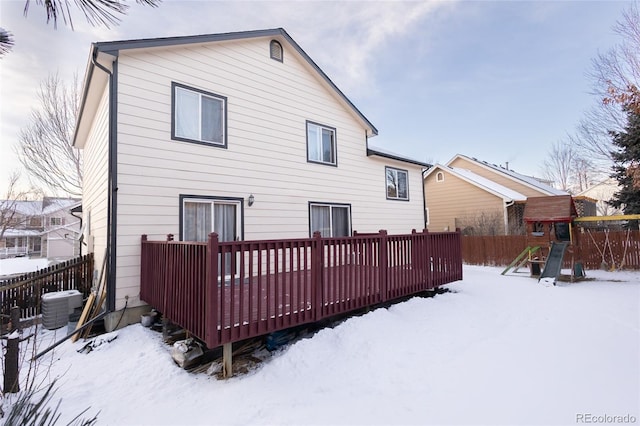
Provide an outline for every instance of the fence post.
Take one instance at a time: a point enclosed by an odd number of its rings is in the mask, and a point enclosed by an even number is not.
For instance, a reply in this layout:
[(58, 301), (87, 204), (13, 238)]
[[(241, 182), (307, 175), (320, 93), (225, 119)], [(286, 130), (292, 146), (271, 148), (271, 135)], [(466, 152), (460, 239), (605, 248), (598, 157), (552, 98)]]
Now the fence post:
[(324, 266), (322, 238), (320, 232), (317, 231), (313, 233), (312, 250), (312, 260), (311, 264), (312, 270), (311, 274), (312, 280), (312, 304), (314, 312), (314, 320), (318, 321), (322, 318), (323, 296), (323, 268)]
[(218, 281), (218, 261), (219, 241), (217, 233), (210, 233), (207, 246), (206, 273), (205, 304), (205, 342), (210, 349), (219, 345), (220, 339), (218, 333), (219, 304)]
[(172, 234), (167, 234), (166, 239), (166, 241), (174, 241), (174, 235)]
[(380, 230), (379, 233), (380, 235), (379, 258), (380, 286), (380, 302), (387, 301), (389, 296), (388, 293), (387, 271), (388, 263), (388, 247), (387, 230)]
[(19, 370), (18, 366), (19, 356), (19, 344), (20, 340), (19, 336), (20, 320), (20, 308), (16, 306), (12, 306), (10, 315), (11, 321), (11, 332), (7, 338), (4, 371), (4, 380), (3, 389), (4, 393), (18, 393), (20, 389), (19, 382)]

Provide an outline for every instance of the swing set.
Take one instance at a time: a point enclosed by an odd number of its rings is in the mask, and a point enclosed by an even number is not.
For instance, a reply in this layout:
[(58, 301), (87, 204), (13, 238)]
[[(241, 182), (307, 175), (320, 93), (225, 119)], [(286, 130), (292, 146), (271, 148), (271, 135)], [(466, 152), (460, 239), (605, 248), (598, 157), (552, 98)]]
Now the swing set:
[[(601, 269), (606, 270), (613, 271), (624, 268), (629, 247), (631, 246), (630, 235), (631, 237), (631, 228), (627, 226), (623, 252), (619, 262), (616, 264), (609, 235), (612, 227), (612, 222), (616, 222), (634, 220), (640, 220), (640, 214), (632, 214), (630, 215), (594, 216), (579, 217), (574, 219), (574, 223), (582, 227), (586, 231), (598, 252), (601, 258)], [(593, 236), (592, 227), (587, 225), (595, 223), (606, 228), (604, 230), (605, 238), (604, 242), (600, 245)], [(609, 257), (610, 263), (607, 263), (607, 256)]]

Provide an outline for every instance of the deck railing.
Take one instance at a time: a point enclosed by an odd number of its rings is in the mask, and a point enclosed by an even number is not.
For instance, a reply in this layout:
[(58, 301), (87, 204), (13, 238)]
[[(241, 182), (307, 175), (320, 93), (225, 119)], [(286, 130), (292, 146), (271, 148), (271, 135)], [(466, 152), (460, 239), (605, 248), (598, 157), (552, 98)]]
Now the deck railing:
[(143, 234), (141, 254), (141, 299), (157, 309), (167, 318), (180, 325), (211, 347), (273, 332), (433, 289), (443, 284), (462, 279), (461, 241), (459, 232), (445, 233), (414, 232), (404, 235), (387, 235), (386, 230), (376, 234), (357, 234), (352, 237), (336, 238), (321, 238), (318, 232), (313, 238), (280, 240), (220, 242), (217, 234), (211, 234), (207, 243), (173, 241), (171, 236), (165, 241), (149, 241)]

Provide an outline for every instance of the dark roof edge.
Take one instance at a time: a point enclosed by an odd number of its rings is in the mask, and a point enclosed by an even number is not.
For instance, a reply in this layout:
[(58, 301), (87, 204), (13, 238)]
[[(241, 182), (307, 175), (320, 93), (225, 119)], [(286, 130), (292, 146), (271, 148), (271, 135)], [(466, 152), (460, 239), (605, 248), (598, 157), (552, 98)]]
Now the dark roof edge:
[(283, 28), (258, 30), (202, 35), (183, 36), (160, 38), (129, 40), (106, 42), (100, 42), (94, 43), (96, 50), (116, 56), (119, 50), (169, 46), (188, 44), (235, 40), (250, 38), (274, 36), (283, 36), (298, 52), (321, 76), (352, 109), (371, 129), (373, 136), (378, 134), (378, 130), (358, 109), (321, 69), (291, 37)]
[(426, 168), (430, 168), (433, 166), (430, 164), (411, 159), (379, 151), (367, 147), (367, 156), (378, 156), (395, 160), (408, 163), (422, 166)]

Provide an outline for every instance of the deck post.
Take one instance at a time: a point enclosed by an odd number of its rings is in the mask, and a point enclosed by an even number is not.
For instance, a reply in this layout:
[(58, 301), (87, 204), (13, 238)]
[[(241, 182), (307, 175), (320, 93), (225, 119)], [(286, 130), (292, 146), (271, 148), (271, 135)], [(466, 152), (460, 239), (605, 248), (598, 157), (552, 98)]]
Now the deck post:
[(383, 302), (389, 299), (388, 288), (387, 276), (388, 258), (388, 247), (387, 230), (380, 230), (379, 251), (380, 294), (380, 302)]
[(232, 357), (233, 359), (232, 343), (225, 343), (223, 346), (223, 378), (227, 379), (233, 376), (232, 363), (233, 362)]
[(219, 324), (218, 281), (218, 253), (219, 249), (218, 242), (218, 233), (210, 233), (207, 246), (206, 273), (205, 304), (205, 342), (208, 348), (214, 348), (220, 344), (220, 338), (221, 324)]
[(172, 234), (167, 234), (166, 239), (167, 242), (175, 240), (174, 239), (174, 235)]
[(323, 290), (322, 286), (323, 284), (322, 275), (324, 263), (323, 258), (323, 247), (320, 232), (317, 231), (313, 233), (312, 252), (312, 303), (314, 314), (314, 320), (318, 321), (322, 319), (322, 310), (323, 304), (322, 300)]

